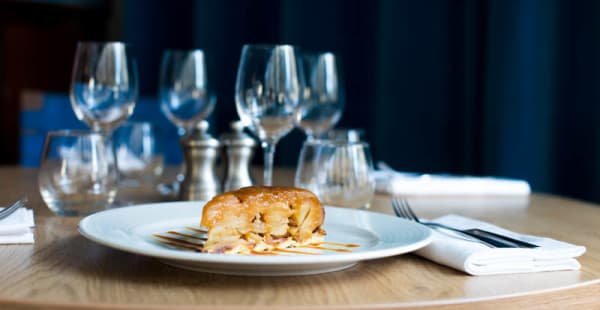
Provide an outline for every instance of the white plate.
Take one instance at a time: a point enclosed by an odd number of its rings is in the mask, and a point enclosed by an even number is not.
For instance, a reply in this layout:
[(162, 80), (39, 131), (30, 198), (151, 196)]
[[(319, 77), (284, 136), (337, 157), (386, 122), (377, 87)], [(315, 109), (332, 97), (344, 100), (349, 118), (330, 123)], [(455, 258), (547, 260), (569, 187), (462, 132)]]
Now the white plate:
[(133, 253), (154, 257), (169, 265), (197, 271), (226, 274), (261, 276), (304, 275), (336, 271), (351, 267), (360, 261), (381, 258), (411, 252), (427, 245), (431, 240), (431, 231), (422, 225), (395, 217), (368, 211), (330, 207), (325, 207), (326, 219), (323, 227), (327, 233), (325, 241), (347, 244), (357, 244), (361, 246), (344, 253), (324, 251), (319, 255), (305, 255), (301, 254), (268, 256), (262, 255), (242, 255), (210, 254), (173, 249), (159, 244), (151, 235), (155, 233), (163, 233), (172, 229), (199, 225), (204, 202), (171, 202), (167, 203), (147, 204), (108, 210), (93, 214), (82, 219), (79, 224), (79, 230), (82, 235), (91, 240), (109, 247)]

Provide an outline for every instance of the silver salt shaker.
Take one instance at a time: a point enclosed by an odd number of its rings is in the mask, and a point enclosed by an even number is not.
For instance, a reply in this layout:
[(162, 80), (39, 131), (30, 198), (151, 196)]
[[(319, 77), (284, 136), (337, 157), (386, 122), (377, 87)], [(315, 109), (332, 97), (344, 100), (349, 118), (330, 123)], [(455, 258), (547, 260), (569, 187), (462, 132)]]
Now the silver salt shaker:
[(233, 121), (230, 126), (232, 131), (221, 136), (221, 141), (225, 148), (225, 152), (227, 159), (224, 184), (223, 187), (225, 191), (235, 190), (247, 186), (251, 186), (253, 183), (249, 170), (254, 148), (256, 144), (255, 140), (243, 132), (244, 126), (241, 121)]
[(217, 194), (221, 192), (220, 182), (216, 174), (216, 164), (219, 154), (220, 143), (207, 132), (209, 125), (207, 121), (201, 121), (189, 134), (182, 138), (180, 142), (183, 149), (185, 164), (185, 175), (180, 189), (179, 196), (179, 200), (209, 200)]

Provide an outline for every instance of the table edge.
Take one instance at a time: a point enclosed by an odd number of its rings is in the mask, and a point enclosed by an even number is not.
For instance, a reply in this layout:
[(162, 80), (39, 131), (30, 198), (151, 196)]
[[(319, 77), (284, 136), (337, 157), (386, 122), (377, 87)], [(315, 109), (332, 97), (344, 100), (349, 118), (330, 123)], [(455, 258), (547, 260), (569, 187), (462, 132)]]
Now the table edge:
[(446, 299), (432, 301), (398, 302), (379, 304), (342, 305), (311, 305), (291, 306), (279, 305), (275, 306), (265, 305), (197, 305), (183, 304), (179, 305), (167, 304), (141, 304), (137, 303), (127, 304), (105, 303), (98, 304), (82, 303), (47, 302), (26, 300), (0, 298), (0, 305), (4, 310), (15, 309), (21, 310), (30, 309), (38, 309), (42, 307), (47, 310), (72, 309), (102, 310), (115, 309), (140, 310), (144, 309), (153, 310), (170, 310), (205, 309), (232, 310), (252, 308), (297, 310), (318, 309), (334, 310), (339, 309), (404, 309), (408, 308), (431, 309), (456, 309), (475, 306), (491, 306), (495, 309), (513, 309), (520, 305), (527, 306), (546, 304), (551, 304), (555, 301), (564, 299), (560, 296), (564, 294), (571, 299), (576, 294), (572, 294), (573, 290), (583, 291), (584, 296), (577, 294), (577, 298), (575, 303), (580, 306), (585, 304), (598, 305), (597, 293), (600, 289), (600, 278), (589, 281), (558, 288), (543, 289), (521, 293), (515, 293), (489, 297)]

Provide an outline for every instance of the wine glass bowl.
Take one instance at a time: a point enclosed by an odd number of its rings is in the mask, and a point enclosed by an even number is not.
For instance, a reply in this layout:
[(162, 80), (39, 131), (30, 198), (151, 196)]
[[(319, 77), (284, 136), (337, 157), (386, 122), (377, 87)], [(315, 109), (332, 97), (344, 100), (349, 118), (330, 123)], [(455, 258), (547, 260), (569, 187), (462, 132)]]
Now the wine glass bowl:
[(258, 137), (264, 150), (265, 160), (265, 167), (263, 181), (265, 185), (272, 185), (272, 171), (275, 146), (277, 142), (294, 128), (297, 111), (301, 101), (302, 92), (304, 87), (304, 77), (296, 55), (296, 49), (289, 45), (245, 45), (243, 48), (237, 74), (235, 93), (236, 108), (242, 122), (252, 130)]
[(69, 95), (72, 107), (78, 119), (86, 123), (95, 131), (104, 131), (109, 132), (128, 119), (133, 112), (138, 94), (138, 81), (136, 65), (128, 45), (122, 42), (80, 42), (77, 46)]
[(194, 127), (199, 122), (205, 119), (212, 113), (216, 101), (216, 97), (210, 94), (208, 84), (205, 59), (205, 55), (202, 50), (196, 49), (194, 50), (168, 50), (164, 52), (161, 63), (159, 87), (159, 96), (162, 110), (164, 114), (174, 125), (187, 131)]
[(366, 142), (337, 140), (322, 140), (315, 139), (305, 141), (301, 151), (294, 182), (295, 186), (305, 188), (314, 192), (324, 204), (337, 206), (367, 209), (374, 195), (375, 183), (372, 173), (373, 167), (368, 144)]
[(342, 115), (345, 103), (339, 61), (333, 53), (329, 52), (322, 53), (303, 53), (302, 60), (303, 69), (306, 75), (306, 85), (303, 95), (303, 99), (297, 114), (297, 126), (305, 132), (309, 140), (321, 136), (336, 125)]
[(161, 141), (161, 135), (157, 126), (150, 122), (127, 122), (115, 130), (113, 137), (116, 156), (120, 180), (118, 181), (122, 187), (140, 187), (143, 185), (154, 185), (162, 174), (164, 169), (164, 156)]

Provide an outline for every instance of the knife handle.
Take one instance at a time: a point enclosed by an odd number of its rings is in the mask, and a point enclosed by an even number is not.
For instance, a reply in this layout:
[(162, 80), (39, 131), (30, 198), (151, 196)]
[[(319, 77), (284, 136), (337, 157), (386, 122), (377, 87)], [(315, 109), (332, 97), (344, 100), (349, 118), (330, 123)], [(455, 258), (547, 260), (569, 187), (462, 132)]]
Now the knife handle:
[(513, 247), (528, 248), (534, 248), (539, 246), (530, 243), (513, 238), (508, 236), (502, 235), (492, 232), (479, 229), (469, 229), (465, 230), (472, 234), (478, 238), (484, 238), (502, 241), (513, 245)]
[(480, 229), (468, 229), (464, 230), (456, 228), (442, 224), (433, 222), (427, 222), (423, 223), (429, 226), (441, 228), (445, 229), (466, 235), (498, 248), (533, 248), (538, 246), (519, 240), (510, 237), (487, 231)]

